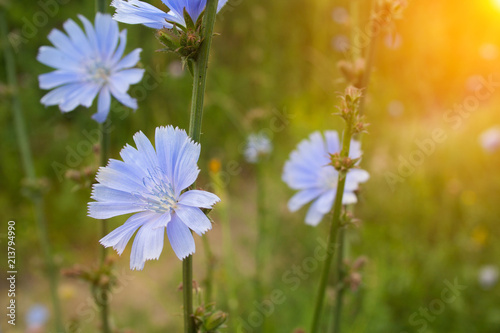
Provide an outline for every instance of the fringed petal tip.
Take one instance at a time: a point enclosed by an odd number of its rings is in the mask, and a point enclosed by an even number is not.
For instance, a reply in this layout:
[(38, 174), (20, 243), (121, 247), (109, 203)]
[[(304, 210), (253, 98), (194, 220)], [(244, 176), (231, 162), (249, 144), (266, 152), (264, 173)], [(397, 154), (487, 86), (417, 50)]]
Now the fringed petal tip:
[(168, 130), (176, 132), (181, 132), (186, 136), (190, 143), (194, 144), (195, 146), (199, 147), (200, 145), (199, 143), (194, 141), (187, 133), (184, 129), (180, 128), (177, 126), (175, 127), (171, 125), (166, 125), (168, 126), (161, 126), (157, 127), (157, 130)]
[(141, 271), (144, 269), (145, 265), (146, 262), (149, 261), (155, 260), (159, 260), (160, 256), (153, 258), (148, 258), (144, 260), (144, 261), (140, 263), (136, 263), (134, 266), (131, 261), (130, 265), (130, 269), (132, 270)]
[(193, 252), (188, 253), (181, 257), (179, 256), (176, 257), (180, 258), (178, 259), (182, 261), (188, 257), (195, 254), (195, 251), (191, 251)]

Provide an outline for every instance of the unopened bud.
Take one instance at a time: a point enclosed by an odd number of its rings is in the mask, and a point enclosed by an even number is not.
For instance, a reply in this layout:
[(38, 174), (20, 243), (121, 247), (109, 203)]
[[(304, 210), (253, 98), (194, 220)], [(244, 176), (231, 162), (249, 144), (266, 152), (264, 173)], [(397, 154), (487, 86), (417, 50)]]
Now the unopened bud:
[(346, 88), (345, 93), (346, 102), (351, 104), (352, 103), (357, 103), (360, 99), (362, 95), (361, 89), (359, 89), (353, 86), (350, 86)]
[(221, 311), (217, 311), (208, 317), (205, 323), (205, 327), (208, 331), (212, 331), (217, 329), (223, 325), (226, 322), (227, 318), (227, 314)]
[(338, 153), (334, 153), (336, 154), (330, 154), (331, 165), (338, 171), (341, 172), (346, 172), (350, 169), (354, 168), (360, 159), (361, 158), (357, 158), (353, 159), (347, 156), (347, 157), (342, 156)]

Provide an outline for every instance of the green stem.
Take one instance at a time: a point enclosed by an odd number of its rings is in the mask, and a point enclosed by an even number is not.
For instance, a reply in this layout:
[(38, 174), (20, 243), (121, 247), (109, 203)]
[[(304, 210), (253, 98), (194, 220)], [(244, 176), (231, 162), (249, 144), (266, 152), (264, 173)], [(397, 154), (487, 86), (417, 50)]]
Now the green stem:
[(193, 279), (192, 272), (192, 255), (190, 255), (183, 260), (183, 292), (184, 314), (184, 333), (196, 333), (196, 329), (193, 314), (193, 292), (192, 283)]
[(333, 321), (333, 333), (340, 333), (341, 321), (341, 315), (343, 303), (343, 297), (345, 289), (343, 282), (345, 274), (344, 267), (344, 254), (345, 232), (345, 227), (341, 226), (338, 233), (338, 249), (336, 259), (336, 265), (335, 269), (336, 275), (335, 283), (336, 291), (335, 307)]
[[(194, 66), (194, 72), (192, 100), (189, 129), (189, 136), (196, 142), (200, 143), (201, 133), (205, 90), (209, 56), (215, 22), (217, 11), (218, 0), (207, 0), (207, 3), (202, 27), (204, 36), (204, 39), (200, 47), (199, 53)], [(193, 316), (192, 263), (192, 257), (191, 255), (183, 260), (183, 289), (185, 333), (196, 333), (196, 327)]]
[[(100, 309), (101, 327), (103, 333), (112, 333), (109, 317), (110, 315), (109, 302), (109, 291), (106, 287), (102, 286), (93, 294), (96, 295), (95, 299)], [(109, 127), (109, 120), (107, 120), (99, 126), (101, 135), (100, 142), (100, 165), (103, 166), (107, 165), (110, 146), (110, 137), (108, 129)], [(100, 249), (99, 268), (102, 275), (106, 271), (105, 267), (107, 264), (107, 248), (101, 245)], [(100, 232), (101, 238), (105, 237), (109, 231), (107, 227), (108, 221), (106, 220), (101, 220), (101, 228)]]
[(192, 139), (196, 142), (200, 142), (205, 90), (209, 57), (217, 10), (218, 0), (207, 0), (207, 5), (203, 22), (203, 28), (204, 39), (200, 47), (199, 53), (194, 68), (194, 75), (190, 121), (189, 128), (189, 133)]
[(264, 167), (262, 166), (262, 162), (258, 162), (256, 165), (257, 202), (257, 230), (256, 253), (255, 264), (256, 262), (256, 271), (255, 275), (256, 281), (256, 292), (257, 300), (260, 301), (263, 294), (262, 285), (262, 272), (264, 268), (264, 255), (266, 242), (265, 227), (265, 214), (266, 216), (265, 207), (264, 174)]
[[(346, 179), (345, 173), (339, 175), (340, 178), (337, 187), (336, 195), (333, 210), (332, 225), (331, 223), (330, 231), (327, 242), (328, 246), (327, 257), (324, 264), (316, 301), (313, 318), (311, 333), (315, 333), (319, 331), (320, 322), (326, 288), (328, 280), (331, 263), (337, 246), (336, 241), (341, 223), (340, 219), (342, 207), (342, 202)], [(351, 124), (347, 124), (343, 137), (343, 144), (341, 154), (342, 158), (349, 155), (350, 144), (352, 136), (352, 131)]]
[[(8, 31), (6, 15), (4, 10), (0, 10), (0, 31), (3, 47), (7, 78), (7, 82), (12, 92), (12, 109), (17, 142), (21, 158), (22, 167), (26, 178), (29, 182), (36, 186), (37, 179), (33, 162), (31, 148), (29, 142), (21, 104), (18, 93), (18, 88), (15, 59), (8, 40)], [(46, 267), (46, 272), (48, 280), (54, 315), (55, 326), (58, 333), (64, 332), (64, 328), (62, 322), (61, 308), (57, 290), (58, 290), (58, 273), (54, 263), (50, 243), (44, 209), (45, 204), (42, 194), (37, 190), (31, 198), (33, 202), (35, 211), (35, 219), (37, 226), (41, 245)]]
[[(255, 293), (257, 302), (260, 302), (263, 298), (264, 293), (263, 278), (263, 271), (265, 270), (264, 255), (266, 251), (267, 240), (265, 219), (266, 213), (265, 205), (264, 172), (263, 162), (259, 161), (256, 165), (257, 203), (257, 233), (255, 253)], [(265, 324), (265, 317), (264, 322), (256, 331), (263, 331)]]
[[(108, 163), (108, 159), (110, 147), (110, 137), (108, 129), (109, 129), (109, 121), (108, 118), (105, 122), (99, 125), (99, 130), (101, 134), (100, 141), (100, 166), (104, 166)], [(100, 265), (102, 266), (106, 263), (107, 249), (103, 246), (101, 246)], [(108, 234), (107, 226), (107, 220), (102, 220), (101, 227), (101, 236), (104, 237)]]
[[(100, 308), (101, 324), (102, 333), (111, 333), (111, 330), (109, 317), (110, 313), (109, 306), (109, 290), (105, 287), (102, 286), (98, 288), (96, 302)], [(108, 131), (109, 120), (107, 119), (104, 123), (100, 125), (101, 140), (100, 145), (100, 165), (103, 166), (107, 165), (110, 146), (110, 136)], [(105, 270), (107, 255), (107, 248), (101, 245), (100, 250), (100, 262), (99, 260), (101, 275)], [(107, 0), (96, 0), (95, 8), (96, 7), (96, 12), (105, 13)], [(108, 232), (108, 220), (101, 220), (101, 238), (106, 236)]]
[(107, 8), (106, 3), (108, 1), (104, 0), (96, 0), (96, 5), (95, 3), (96, 9), (96, 11), (101, 13), (105, 13)]

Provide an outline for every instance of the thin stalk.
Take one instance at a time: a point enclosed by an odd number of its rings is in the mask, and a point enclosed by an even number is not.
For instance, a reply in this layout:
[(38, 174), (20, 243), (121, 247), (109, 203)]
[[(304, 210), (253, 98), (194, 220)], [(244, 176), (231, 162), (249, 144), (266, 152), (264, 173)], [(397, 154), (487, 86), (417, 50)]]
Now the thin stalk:
[[(192, 99), (189, 129), (189, 136), (196, 142), (200, 143), (201, 133), (205, 90), (209, 56), (217, 11), (218, 0), (207, 0), (207, 3), (202, 27), (204, 36), (204, 40), (200, 46), (199, 54), (194, 65), (194, 71)], [(192, 257), (191, 255), (183, 260), (183, 286), (184, 314), (184, 329), (185, 333), (196, 333), (196, 327), (193, 315), (193, 301), (192, 278)]]
[(343, 297), (345, 289), (343, 282), (345, 272), (343, 264), (344, 258), (345, 229), (345, 228), (341, 226), (338, 235), (338, 248), (335, 265), (336, 279), (335, 278), (336, 295), (334, 312), (333, 321), (333, 333), (339, 333), (341, 325), (341, 315), (343, 303)]
[[(109, 302), (109, 290), (103, 286), (99, 286), (95, 292), (93, 292), (96, 302), (100, 309), (101, 325), (101, 329), (103, 333), (110, 333), (112, 332), (109, 319), (110, 315)], [(107, 120), (102, 124), (100, 124), (100, 131), (101, 135), (100, 142), (100, 165), (103, 166), (107, 165), (110, 145), (110, 138), (108, 130), (109, 126), (108, 125), (109, 120)], [(107, 248), (101, 245), (100, 250), (99, 267), (102, 274), (105, 270), (105, 265), (107, 265)], [(108, 232), (108, 220), (101, 220), (101, 228), (100, 232), (101, 238), (106, 236)]]
[(199, 53), (194, 68), (194, 74), (191, 111), (189, 129), (189, 133), (192, 139), (196, 142), (200, 142), (202, 122), (204, 103), (204, 99), (206, 83), (209, 56), (212, 40), (215, 22), (217, 10), (218, 0), (207, 0), (207, 4), (202, 29), (203, 29), (204, 39), (200, 47)]
[[(109, 127), (109, 120), (106, 120), (102, 125), (101, 123), (99, 129), (101, 134), (100, 141), (100, 165), (105, 166), (108, 161), (109, 152), (110, 148), (110, 137), (108, 129)], [(101, 245), (100, 264), (101, 268), (105, 264), (106, 260), (107, 252), (107, 248)], [(107, 235), (108, 231), (107, 224), (107, 220), (101, 220), (101, 236), (104, 237)]]
[[(8, 31), (6, 15), (4, 10), (0, 10), (0, 31), (3, 47), (7, 78), (7, 82), (12, 92), (12, 109), (17, 142), (21, 158), (22, 167), (26, 178), (30, 183), (35, 184), (37, 179), (30, 146), (25, 124), (22, 107), (18, 93), (19, 93), (17, 80), (15, 59), (8, 39)], [(31, 198), (34, 204), (35, 216), (38, 232), (46, 267), (46, 272), (48, 280), (53, 309), (55, 326), (58, 333), (65, 331), (62, 322), (61, 307), (57, 291), (58, 289), (58, 274), (53, 260), (44, 208), (44, 199), (41, 193), (37, 190)]]
[(192, 274), (192, 254), (183, 260), (183, 292), (184, 314), (184, 333), (196, 333), (196, 329), (193, 314), (193, 292), (192, 283), (193, 279)]
[(265, 207), (264, 174), (264, 168), (261, 161), (256, 164), (256, 176), (257, 192), (256, 190), (257, 198), (256, 197), (257, 205), (257, 232), (255, 260), (256, 268), (255, 278), (256, 280), (256, 297), (257, 301), (261, 300), (263, 294), (262, 279), (262, 272), (264, 268), (264, 255), (267, 237), (266, 238), (265, 226), (265, 214), (266, 216)]
[[(322, 273), (315, 306), (312, 325), (311, 333), (319, 332), (319, 329), (325, 293), (328, 280), (331, 263), (337, 246), (336, 241), (341, 223), (340, 219), (342, 207), (342, 202), (346, 179), (346, 175), (339, 175), (340, 178), (338, 182), (335, 200), (333, 210), (332, 225), (331, 223), (330, 231), (327, 242), (328, 246), (327, 257), (325, 261)], [(351, 124), (347, 124), (343, 137), (343, 144), (340, 156), (345, 157), (349, 155), (350, 144), (352, 136)]]
[[(264, 293), (263, 272), (265, 268), (264, 258), (264, 254), (266, 250), (267, 241), (265, 217), (266, 217), (264, 179), (264, 169), (263, 162), (259, 161), (256, 166), (257, 202), (257, 233), (255, 253), (255, 295), (257, 302), (260, 302), (263, 298)], [(266, 323), (265, 322), (265, 317), (263, 324), (256, 329), (259, 332), (263, 331)]]
[(96, 0), (95, 7), (96, 5), (96, 11), (101, 13), (105, 13), (106, 11), (106, 5), (107, 1), (105, 0)]
[[(111, 333), (110, 321), (109, 318), (110, 314), (109, 303), (109, 291), (106, 287), (102, 286), (98, 288), (95, 294), (96, 302), (100, 308), (101, 328), (103, 333)], [(110, 147), (110, 137), (108, 129), (109, 121), (108, 119), (102, 124), (100, 124), (100, 131), (101, 135), (100, 140), (100, 165), (104, 166), (107, 164)], [(101, 245), (100, 250), (100, 259), (99, 263), (101, 272), (104, 272), (107, 259), (107, 248)], [(96, 0), (95, 6), (96, 8), (96, 12), (105, 13), (107, 0)], [(106, 236), (108, 232), (108, 220), (101, 220), (101, 228), (100, 233), (102, 238)]]

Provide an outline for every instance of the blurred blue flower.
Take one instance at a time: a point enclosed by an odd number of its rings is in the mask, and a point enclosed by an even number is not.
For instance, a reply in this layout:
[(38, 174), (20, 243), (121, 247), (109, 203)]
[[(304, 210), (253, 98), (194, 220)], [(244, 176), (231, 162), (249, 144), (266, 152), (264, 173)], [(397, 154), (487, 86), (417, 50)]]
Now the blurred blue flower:
[[(293, 212), (297, 211), (304, 205), (314, 200), (306, 215), (306, 223), (315, 227), (332, 208), (335, 197), (338, 180), (338, 172), (333, 166), (329, 165), (330, 161), (329, 154), (340, 153), (341, 147), (337, 131), (325, 131), (324, 138), (320, 132), (313, 132), (309, 138), (300, 142), (296, 150), (291, 153), (289, 160), (285, 164), (282, 179), (291, 188), (299, 191), (288, 201), (288, 209)], [(360, 169), (350, 169), (347, 174), (343, 200), (343, 205), (356, 203), (357, 199), (354, 191), (358, 189), (359, 184), (368, 180), (370, 175), (365, 171)], [(350, 158), (359, 158), (362, 154), (360, 141), (352, 140), (349, 154)]]
[(254, 133), (250, 134), (247, 140), (246, 146), (244, 151), (245, 159), (250, 163), (257, 163), (260, 157), (269, 155), (271, 152), (273, 147), (270, 139), (266, 134), (261, 132), (256, 134)]
[(30, 329), (39, 328), (43, 327), (46, 324), (49, 317), (49, 312), (47, 308), (43, 305), (37, 304), (38, 305), (34, 305), (29, 308), (25, 318), (27, 327)]
[(195, 252), (195, 244), (190, 229), (200, 235), (211, 229), (211, 222), (200, 208), (211, 209), (214, 204), (220, 200), (215, 194), (198, 190), (190, 190), (182, 193), (187, 187), (194, 183), (199, 173), (197, 163), (200, 153), (200, 145), (192, 141), (183, 130), (170, 126), (156, 128), (156, 150), (146, 136), (141, 132), (136, 133), (134, 137), (137, 149), (127, 144), (120, 152), (123, 161), (111, 159), (106, 167), (100, 168), (97, 177), (98, 183), (93, 186), (92, 198), (97, 202), (89, 202), (89, 216), (98, 219), (105, 219), (129, 213), (138, 213), (128, 218), (126, 222), (99, 241), (106, 247), (112, 247), (121, 255), (133, 234), (138, 230), (132, 247), (130, 268), (141, 270), (147, 260), (158, 259), (162, 251), (164, 238), (165, 228), (171, 245), (178, 258), (182, 259)]
[(48, 36), (54, 46), (41, 46), (37, 60), (45, 65), (55, 68), (55, 71), (39, 76), (40, 89), (53, 89), (40, 100), (45, 106), (58, 105), (62, 112), (68, 112), (73, 110), (81, 104), (89, 109), (98, 93), (97, 113), (92, 118), (101, 123), (105, 121), (109, 113), (112, 95), (122, 104), (133, 109), (137, 109), (137, 101), (127, 94), (130, 85), (137, 83), (142, 79), (144, 73), (143, 69), (132, 68), (139, 62), (141, 49), (136, 49), (126, 56), (122, 58), (125, 48), (127, 35), (126, 30), (119, 32), (118, 25), (109, 15), (97, 13), (95, 20), (95, 28), (84, 16), (78, 15), (84, 26), (84, 31), (71, 19), (67, 21), (63, 25), (67, 35), (54, 28)]
[[(148, 27), (156, 29), (171, 28), (174, 26), (168, 22), (174, 22), (182, 26), (186, 26), (183, 13), (184, 7), (194, 23), (206, 7), (206, 0), (161, 0), (171, 11), (165, 12), (145, 2), (136, 0), (113, 0), (111, 6), (116, 8), (114, 19), (120, 22), (131, 24), (142, 24)], [(217, 12), (226, 4), (227, 0), (219, 0)]]

